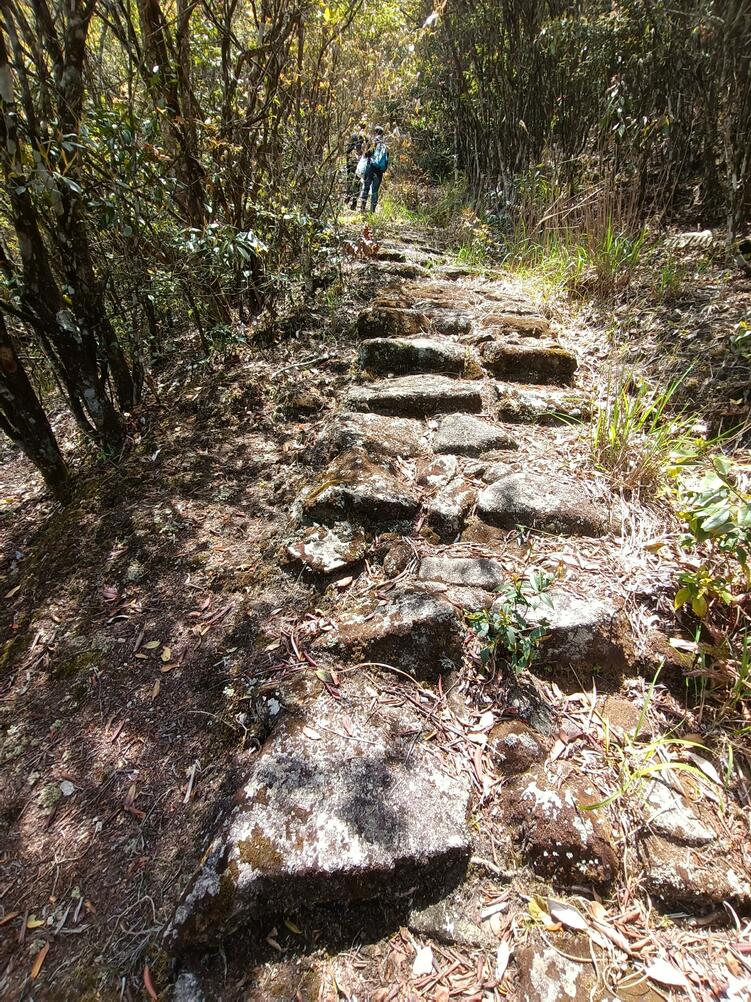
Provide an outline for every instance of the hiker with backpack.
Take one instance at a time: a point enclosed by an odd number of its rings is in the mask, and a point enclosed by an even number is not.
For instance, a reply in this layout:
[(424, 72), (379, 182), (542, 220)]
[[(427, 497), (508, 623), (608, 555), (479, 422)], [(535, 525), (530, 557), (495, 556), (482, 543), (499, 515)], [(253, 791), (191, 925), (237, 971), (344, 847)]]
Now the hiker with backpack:
[(366, 125), (362, 122), (352, 135), (346, 152), (347, 162), (347, 180), (346, 199), (353, 211), (357, 208), (358, 195), (361, 188), (362, 176), (358, 175), (358, 166), (366, 145)]
[(388, 148), (384, 139), (384, 129), (379, 126), (374, 129), (373, 139), (367, 142), (364, 155), (368, 158), (360, 194), (360, 213), (365, 213), (369, 195), (371, 200), (370, 212), (375, 212), (378, 200), (380, 188), (383, 176), (389, 165), (389, 157)]

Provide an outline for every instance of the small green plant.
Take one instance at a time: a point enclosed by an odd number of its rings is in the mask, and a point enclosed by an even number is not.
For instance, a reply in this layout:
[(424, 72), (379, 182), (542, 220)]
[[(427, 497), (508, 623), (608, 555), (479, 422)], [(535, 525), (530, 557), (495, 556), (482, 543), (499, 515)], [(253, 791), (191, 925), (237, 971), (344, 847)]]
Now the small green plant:
[(519, 674), (530, 666), (542, 640), (547, 632), (547, 621), (538, 617), (536, 622), (529, 622), (529, 614), (541, 607), (553, 608), (550, 598), (546, 593), (555, 579), (552, 575), (540, 571), (532, 570), (525, 579), (519, 579), (500, 590), (498, 597), (490, 610), (482, 610), (466, 614), (467, 621), (482, 642), (480, 657), (484, 667), (489, 673), (494, 670), (497, 658), (501, 656), (506, 667), (512, 674)]
[(748, 591), (751, 580), (749, 557), (751, 553), (751, 497), (743, 478), (726, 456), (716, 455), (711, 460), (711, 469), (698, 481), (683, 486), (679, 498), (681, 518), (685, 521), (688, 530), (681, 543), (686, 550), (700, 552), (703, 558), (700, 564), (681, 573), (675, 600), (675, 609), (689, 604), (697, 617), (704, 618), (714, 600), (729, 605), (733, 603), (735, 594)]
[(608, 473), (616, 486), (629, 491), (639, 492), (648, 497), (658, 495), (680, 468), (693, 461), (705, 450), (707, 443), (693, 432), (692, 423), (682, 411), (671, 417), (667, 412), (682, 379), (676, 380), (663, 389), (653, 389), (645, 382), (632, 375), (625, 375), (610, 383), (604, 401), (599, 407), (592, 426), (591, 447), (595, 465)]

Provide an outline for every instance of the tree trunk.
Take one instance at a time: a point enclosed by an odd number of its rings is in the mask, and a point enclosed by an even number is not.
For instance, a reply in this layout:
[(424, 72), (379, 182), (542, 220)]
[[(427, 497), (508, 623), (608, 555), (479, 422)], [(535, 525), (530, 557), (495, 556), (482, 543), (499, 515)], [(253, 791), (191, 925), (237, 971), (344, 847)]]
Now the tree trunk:
[(64, 503), (70, 499), (71, 487), (70, 475), (55, 438), (45, 412), (21, 363), (13, 341), (7, 329), (3, 316), (0, 312), (0, 427), (38, 469), (51, 493), (59, 500)]

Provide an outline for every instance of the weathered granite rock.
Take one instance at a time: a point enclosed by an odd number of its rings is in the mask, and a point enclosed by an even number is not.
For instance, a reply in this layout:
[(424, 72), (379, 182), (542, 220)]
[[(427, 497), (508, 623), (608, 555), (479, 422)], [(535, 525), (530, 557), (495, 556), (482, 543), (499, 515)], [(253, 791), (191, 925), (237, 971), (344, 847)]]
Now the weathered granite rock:
[(392, 579), (396, 577), (406, 569), (414, 557), (414, 552), (411, 546), (406, 541), (399, 541), (390, 547), (387, 552), (383, 562), (383, 567), (384, 573), (387, 578)]
[(397, 595), (387, 606), (366, 605), (361, 610), (344, 613), (337, 621), (335, 631), (321, 635), (313, 645), (314, 650), (344, 655), (357, 662), (373, 662), (392, 667), (421, 679), (434, 680), (461, 664), (463, 652), (463, 630), (459, 615), (452, 605), (441, 598), (418, 592), (408, 592)]
[[(470, 784), (414, 739), (424, 722), (408, 706), (394, 707), (384, 703), (374, 715), (366, 691), (355, 683), (337, 701), (325, 692), (307, 699), (304, 710), (283, 719), (263, 748), (248, 781), (235, 799), (236, 805), (208, 849), (200, 869), (185, 891), (166, 936), (168, 944), (178, 951), (219, 942), (241, 924), (294, 911), (302, 905), (324, 902), (346, 903), (406, 892), (409, 888), (434, 889), (435, 897), (456, 885), (468, 861), (470, 847), (465, 824)], [(349, 727), (341, 726), (346, 712)]]
[(351, 520), (377, 524), (410, 522), (420, 509), (420, 499), (415, 489), (391, 473), (384, 467), (377, 466), (369, 461), (362, 450), (353, 449), (341, 456), (324, 471), (319, 481), (303, 493), (302, 506), (303, 515), (316, 522)]
[(408, 263), (370, 261), (367, 266), (385, 274), (383, 275), (413, 280), (427, 275), (427, 271), (421, 266), (415, 263), (406, 262)]
[(705, 846), (718, 840), (718, 832), (700, 819), (683, 796), (670, 786), (665, 776), (659, 776), (649, 782), (644, 793), (644, 801), (645, 823), (651, 832), (682, 844), (696, 847)]
[(372, 454), (391, 456), (414, 457), (428, 450), (424, 438), (424, 427), (420, 421), (406, 418), (388, 417), (378, 414), (353, 412), (336, 415), (323, 437), (327, 448), (343, 451), (355, 447), (362, 447)]
[(521, 721), (507, 720), (495, 725), (488, 736), (487, 748), (498, 771), (504, 776), (513, 775), (524, 772), (545, 759), (550, 748), (550, 740)]
[(701, 847), (682, 845), (658, 835), (648, 835), (639, 844), (639, 853), (645, 873), (645, 890), (670, 907), (687, 908), (720, 906), (724, 900), (746, 910), (751, 904), (751, 885), (748, 873), (739, 855), (731, 850), (727, 840), (723, 838), (721, 852), (718, 837), (713, 844)]
[(482, 398), (480, 386), (472, 382), (436, 375), (412, 375), (356, 387), (350, 392), (348, 403), (355, 410), (368, 411), (412, 417), (460, 411), (479, 412), (482, 408)]
[(432, 316), (432, 330), (443, 335), (451, 337), (458, 337), (467, 335), (472, 330), (472, 322), (470, 318), (466, 313), (449, 311)]
[(405, 253), (397, 248), (385, 247), (380, 247), (375, 255), (376, 259), (381, 261), (403, 263), (407, 261), (407, 257)]
[(362, 529), (353, 527), (347, 522), (336, 524), (332, 527), (312, 526), (304, 530), (300, 538), (287, 545), (285, 552), (289, 560), (300, 564), (317, 574), (327, 575), (357, 563), (364, 558), (367, 548), (367, 538)]
[[(575, 937), (571, 936), (557, 947), (541, 944), (524, 947), (515, 954), (518, 978), (519, 999), (525, 1002), (599, 1002), (611, 997), (609, 993), (597, 994), (597, 981), (591, 962), (590, 948), (586, 937), (581, 937), (581, 952), (573, 953)], [(581, 955), (581, 961), (572, 958)]]
[(511, 381), (540, 384), (571, 385), (577, 366), (575, 355), (555, 345), (543, 346), (514, 345), (496, 342), (482, 347), (483, 364), (498, 378)]
[(553, 608), (544, 605), (528, 610), (526, 617), (530, 623), (545, 623), (546, 635), (541, 644), (539, 659), (541, 663), (559, 663), (582, 667), (597, 667), (618, 670), (622, 668), (628, 657), (625, 629), (620, 608), (611, 601), (594, 597), (582, 598), (559, 587), (554, 587), (546, 594)]
[(442, 486), (457, 475), (458, 463), (456, 457), (448, 455), (433, 457), (433, 458), (418, 468), (417, 483), (423, 486), (434, 489)]
[(542, 425), (557, 425), (588, 420), (591, 414), (591, 406), (582, 395), (573, 391), (557, 388), (528, 387), (499, 384), (497, 388), (498, 402), (497, 414), (500, 419), (513, 423), (534, 423)]
[(485, 312), (482, 317), (481, 322), (484, 328), (500, 333), (512, 332), (524, 336), (535, 337), (550, 334), (551, 329), (549, 321), (544, 317), (533, 312), (525, 313), (510, 310), (505, 310), (501, 308)]
[(359, 315), (357, 325), (358, 333), (361, 338), (382, 338), (417, 335), (427, 330), (429, 326), (429, 318), (426, 314), (403, 308), (383, 305), (375, 305), (367, 308)]
[(418, 373), (443, 373), (461, 375), (464, 370), (467, 352), (463, 347), (452, 342), (423, 337), (409, 338), (375, 338), (362, 342), (359, 352), (359, 362), (362, 368), (377, 374), (397, 373), (401, 374)]
[(606, 531), (605, 512), (592, 503), (578, 484), (571, 480), (556, 481), (540, 474), (524, 473), (509, 476), (491, 485), (481, 492), (477, 501), (477, 513), (485, 522), (503, 528), (512, 528), (517, 525), (561, 533), (574, 533), (587, 536), (600, 536)]
[(610, 828), (601, 811), (583, 809), (601, 801), (603, 796), (583, 775), (570, 771), (570, 764), (555, 763), (548, 768), (537, 766), (513, 780), (504, 788), (503, 801), (506, 820), (516, 828), (520, 851), (526, 861), (538, 875), (564, 885), (592, 884), (598, 886), (608, 884), (618, 871), (619, 862), (612, 842)]
[(480, 418), (467, 414), (452, 414), (443, 419), (433, 442), (433, 447), (436, 452), (475, 457), (497, 450), (518, 448), (518, 443), (503, 429)]
[(481, 918), (480, 900), (472, 888), (465, 885), (458, 888), (440, 900), (421, 908), (412, 909), (407, 926), (411, 931), (447, 944), (457, 944), (463, 946), (491, 949), (498, 945), (498, 937), (492, 930), (490, 923)]
[(428, 502), (426, 513), (426, 524), (442, 541), (453, 541), (462, 530), (466, 516), (474, 504), (477, 495), (476, 488), (461, 478), (457, 478), (449, 483), (439, 491), (437, 495)]
[(422, 559), (418, 573), (419, 579), (442, 582), (449, 584), (492, 591), (509, 582), (509, 576), (499, 561), (483, 557), (439, 556), (430, 556)]

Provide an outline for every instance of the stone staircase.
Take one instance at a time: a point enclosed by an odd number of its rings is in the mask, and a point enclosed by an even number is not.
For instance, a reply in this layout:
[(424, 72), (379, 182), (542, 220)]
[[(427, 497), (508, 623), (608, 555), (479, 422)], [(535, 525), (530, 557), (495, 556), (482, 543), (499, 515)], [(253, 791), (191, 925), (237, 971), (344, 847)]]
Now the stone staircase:
[[(504, 707), (481, 708), (462, 681), (466, 655), (464, 611), (492, 606), (496, 592), (529, 562), (529, 534), (564, 538), (575, 546), (610, 541), (615, 528), (607, 494), (567, 461), (569, 448), (589, 412), (588, 395), (577, 388), (577, 357), (558, 342), (547, 318), (513, 288), (477, 280), (455, 267), (441, 269), (434, 254), (417, 244), (389, 247), (377, 267), (388, 284), (357, 319), (359, 342), (352, 386), (321, 435), (319, 447), (328, 459), (295, 504), (286, 559), (314, 580), (355, 579), (309, 637), (305, 655), (311, 667), (287, 688), (276, 726), (184, 896), (166, 936), (171, 949), (184, 955), (220, 943), (241, 926), (248, 936), (272, 917), (320, 905), (353, 906), (365, 900), (407, 899), (418, 927), (431, 903), (455, 896), (472, 871), (471, 859), (486, 850), (467, 821), (488, 787), (472, 761), (478, 746), (489, 770), (505, 775), (508, 790), (492, 820), (512, 871), (528, 870), (561, 886), (608, 887), (621, 865), (611, 830), (599, 813), (579, 810), (600, 795), (589, 779), (574, 767), (565, 775), (545, 759), (556, 736), (538, 713), (509, 725), (501, 722)], [(609, 591), (584, 593), (566, 580), (553, 585), (542, 658), (546, 665), (578, 670), (586, 689), (594, 672), (617, 677), (629, 662), (630, 644), (622, 608)], [(737, 873), (717, 879), (734, 900), (751, 899), (749, 883)], [(482, 938), (479, 917), (462, 904), (459, 918)], [(666, 900), (680, 896), (664, 865), (659, 876)], [(456, 738), (458, 726), (483, 738), (474, 746)]]

